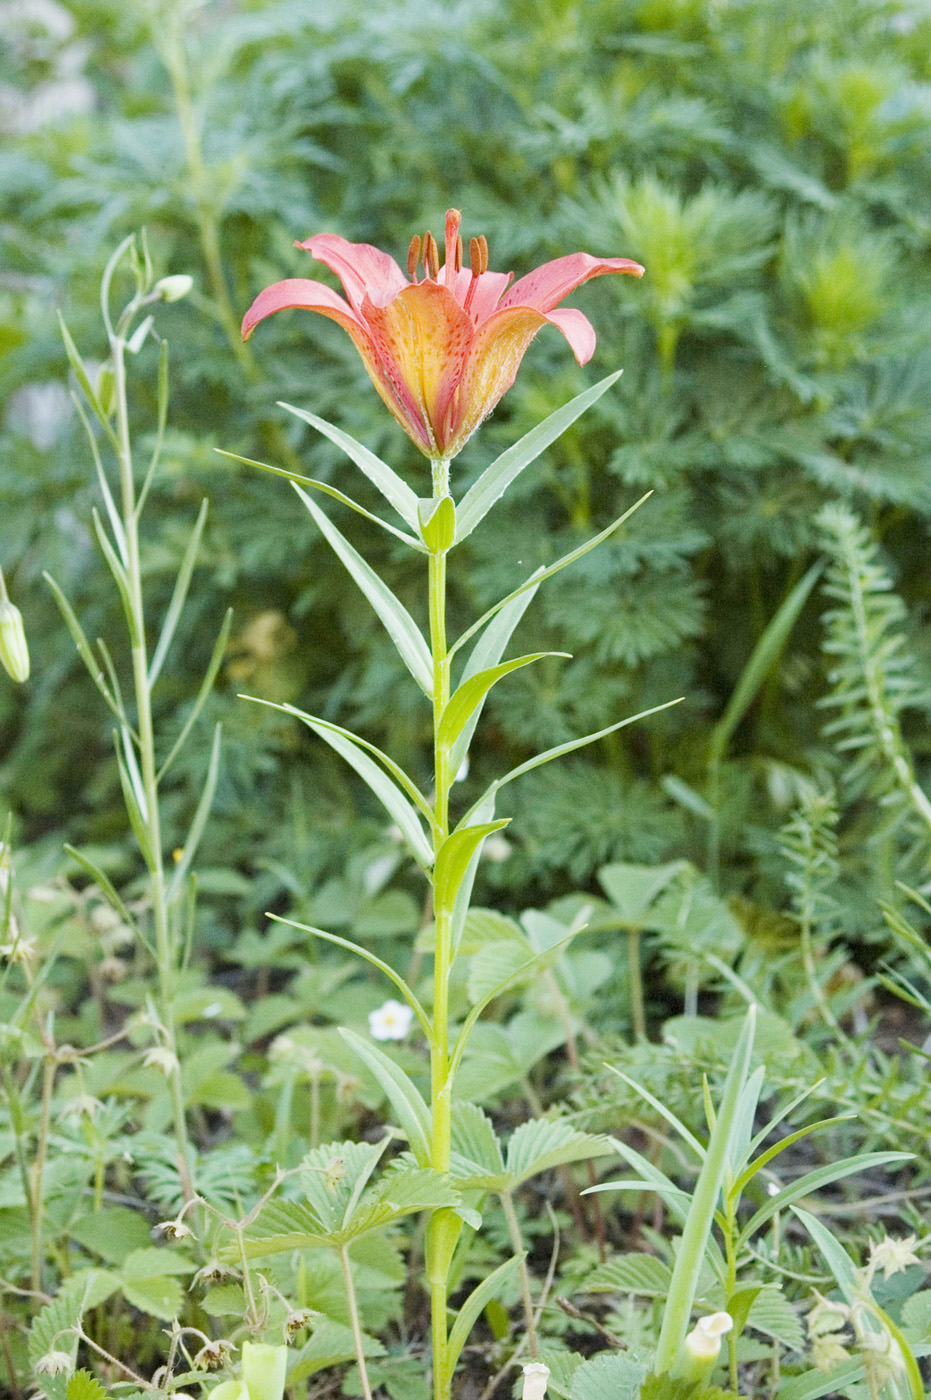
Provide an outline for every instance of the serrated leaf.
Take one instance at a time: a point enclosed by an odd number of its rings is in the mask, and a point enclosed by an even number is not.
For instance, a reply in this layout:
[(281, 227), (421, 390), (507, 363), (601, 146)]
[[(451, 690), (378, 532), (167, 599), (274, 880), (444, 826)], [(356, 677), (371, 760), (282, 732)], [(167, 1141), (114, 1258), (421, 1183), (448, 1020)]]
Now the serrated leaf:
[(534, 968), (527, 966), (535, 955), (526, 940), (519, 941), (510, 939), (497, 945), (487, 945), (476, 952), (470, 960), (467, 987), (469, 999), (473, 1005), (481, 1001), (491, 990), (500, 985), (507, 979), (514, 978), (514, 985), (517, 985), (517, 973), (526, 968), (526, 981), (534, 976)]
[(123, 1295), (130, 1304), (147, 1314), (165, 1321), (172, 1321), (180, 1312), (183, 1300), (183, 1291), (177, 1278), (169, 1275), (156, 1275), (137, 1279), (122, 1279), (120, 1286)]
[(66, 1388), (66, 1400), (106, 1400), (106, 1391), (103, 1385), (86, 1370), (81, 1369), (73, 1373), (68, 1380)]
[(591, 1135), (575, 1129), (567, 1122), (559, 1120), (538, 1119), (521, 1124), (509, 1138), (506, 1156), (506, 1169), (514, 1188), (536, 1175), (557, 1166), (607, 1155), (616, 1155), (613, 1143), (606, 1137)]
[[(479, 1106), (467, 1101), (456, 1101), (453, 1106), (451, 1136), (453, 1151), (463, 1163), (468, 1163), (469, 1175), (473, 1174), (472, 1169), (491, 1175), (498, 1175), (504, 1172), (504, 1161), (498, 1139), (491, 1121)], [(461, 1174), (454, 1166), (453, 1171), (454, 1178)]]
[(598, 880), (617, 913), (618, 921), (625, 927), (640, 928), (647, 911), (659, 894), (684, 869), (682, 860), (658, 866), (647, 866), (617, 862), (601, 867), (597, 872)]
[(210, 1288), (201, 1301), (200, 1305), (207, 1314), (211, 1316), (244, 1315), (246, 1308), (245, 1295), (241, 1285), (233, 1283), (220, 1285)]
[(604, 1353), (584, 1362), (574, 1373), (570, 1392), (571, 1400), (638, 1400), (647, 1370), (647, 1364), (628, 1356), (615, 1353)]
[(121, 1266), (133, 1251), (146, 1248), (150, 1242), (150, 1227), (142, 1213), (123, 1206), (113, 1206), (100, 1209), (82, 1217), (70, 1226), (70, 1232), (74, 1239), (113, 1265)]
[(763, 1285), (750, 1305), (745, 1325), (772, 1337), (794, 1351), (801, 1352), (805, 1349), (805, 1339), (801, 1323), (794, 1309), (777, 1285)]
[(585, 1292), (624, 1292), (646, 1297), (667, 1297), (672, 1271), (668, 1266), (655, 1256), (639, 1253), (630, 1253), (613, 1258), (598, 1266), (586, 1280), (580, 1291)]

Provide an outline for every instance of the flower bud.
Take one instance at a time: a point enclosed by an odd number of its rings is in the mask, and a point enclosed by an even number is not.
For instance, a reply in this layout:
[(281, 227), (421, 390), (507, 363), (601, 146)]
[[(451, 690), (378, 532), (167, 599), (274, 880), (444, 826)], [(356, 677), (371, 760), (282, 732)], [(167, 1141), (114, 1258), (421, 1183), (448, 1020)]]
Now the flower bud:
[(727, 1312), (721, 1311), (702, 1318), (685, 1338), (679, 1364), (673, 1373), (676, 1377), (693, 1382), (706, 1383), (720, 1354), (722, 1337), (733, 1328), (733, 1319)]
[(530, 1362), (523, 1367), (523, 1373), (524, 1379), (521, 1400), (544, 1400), (550, 1370), (546, 1365), (540, 1362)]
[(26, 682), (30, 673), (30, 662), (22, 615), (18, 608), (5, 595), (0, 598), (0, 662), (13, 680), (18, 683)]
[(242, 1378), (246, 1385), (250, 1400), (282, 1400), (286, 1375), (288, 1356), (288, 1347), (257, 1343), (245, 1341), (242, 1347)]
[(182, 274), (165, 276), (157, 282), (155, 288), (163, 301), (171, 303), (182, 299), (188, 295), (193, 286), (193, 279), (190, 275)]

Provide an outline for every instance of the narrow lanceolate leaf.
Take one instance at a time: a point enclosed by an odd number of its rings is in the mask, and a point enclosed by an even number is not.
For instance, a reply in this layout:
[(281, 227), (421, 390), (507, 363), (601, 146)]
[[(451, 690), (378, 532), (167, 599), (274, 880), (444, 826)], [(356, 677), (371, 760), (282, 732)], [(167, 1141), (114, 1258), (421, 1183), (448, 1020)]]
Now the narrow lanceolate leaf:
[(289, 926), (311, 934), (335, 945), (354, 952), (379, 970), (399, 988), (416, 1016), (428, 1040), (432, 1040), (432, 1026), (419, 1000), (405, 980), (386, 963), (361, 945), (342, 937), (266, 911), (266, 917), (275, 922)]
[(682, 696), (676, 699), (656, 706), (581, 738), (566, 742), (528, 760), (492, 783), (479, 800), (461, 821), (460, 825), (468, 823), (480, 805), (498, 792), (502, 787), (538, 767), (582, 747), (593, 743), (610, 734), (681, 702)]
[(505, 818), (493, 822), (470, 826), (461, 826), (447, 837), (437, 852), (434, 874), (434, 904), (437, 909), (452, 909), (460, 884), (475, 853), (487, 836), (509, 824), (510, 818)]
[(496, 603), (459, 637), (449, 650), (449, 656), (453, 655), (494, 617), (528, 590), (535, 590), (543, 582), (588, 553), (615, 532), (652, 495), (652, 491), (647, 493), (604, 530), (558, 560), (550, 566), (536, 571), (521, 585)]
[(296, 484), (307, 486), (326, 494), (368, 519), (418, 551), (425, 554), (429, 552), (422, 541), (375, 515), (350, 497), (329, 484), (299, 474), (284, 468), (280, 468), (221, 449), (214, 449), (218, 454), (248, 466), (255, 467), (286, 479)]
[(64, 849), (81, 867), (106, 897), (121, 919), (131, 928), (136, 929), (135, 921), (108, 876), (92, 859), (70, 844), (65, 843)]
[(157, 422), (155, 440), (151, 457), (135, 506), (135, 515), (138, 520), (143, 509), (151, 483), (158, 465), (165, 435), (169, 397), (169, 349), (167, 340), (162, 339), (159, 354), (157, 394)]
[(820, 562), (812, 566), (786, 597), (762, 634), (748, 661), (732, 694), (724, 713), (712, 732), (710, 750), (712, 761), (720, 761), (735, 730), (746, 713), (772, 669), (777, 663), (792, 629), (823, 568)]
[(219, 772), (221, 737), (221, 726), (218, 722), (215, 728), (204, 786), (184, 846), (168, 887), (167, 896), (169, 903), (176, 897), (189, 870), (206, 825), (216, 788)]
[(583, 413), (599, 399), (619, 378), (622, 371), (616, 371), (556, 410), (492, 463), (467, 492), (457, 511), (456, 543), (467, 537), (521, 472), (529, 465)]
[(133, 606), (128, 577), (115, 549), (108, 537), (98, 512), (95, 508), (92, 513), (95, 531), (100, 546), (118, 588), (132, 645), (139, 646), (142, 640)]
[(281, 401), (279, 405), (312, 426), (344, 450), (347, 454), (361, 469), (412, 530), (418, 531), (417, 497), (415, 492), (384, 462), (350, 435), (322, 418)]
[[(460, 686), (479, 672), (500, 663), (503, 652), (536, 592), (536, 583), (533, 583), (509, 603), (502, 607), (475, 643), (459, 681)], [(474, 709), (452, 749), (450, 757), (451, 772), (457, 773), (464, 759), (484, 705), (483, 699)]]
[(149, 668), (148, 679), (150, 688), (154, 684), (161, 670), (183, 609), (195, 565), (208, 510), (208, 500), (204, 498), (191, 536), (182, 558), (176, 582), (158, 641)]
[(567, 657), (567, 653), (541, 652), (526, 655), (484, 670), (461, 682), (444, 708), (440, 720), (437, 733), (437, 743), (449, 752), (475, 711), (498, 680), (512, 672), (545, 657)]
[(124, 525), (118, 512), (105, 474), (96, 439), (80, 399), (76, 393), (72, 392), (71, 397), (84, 428), (91, 450), (99, 483), (110, 523), (116, 540), (120, 558), (125, 566), (128, 562), (128, 557)]
[(49, 573), (45, 572), (43, 576), (50, 587), (80, 656), (83, 661), (94, 684), (115, 716), (122, 724), (126, 723), (125, 716), (121, 707), (107, 685), (104, 675), (77, 617), (59, 585)]
[(139, 804), (123, 755), (120, 750), (119, 736), (114, 732), (114, 736), (120, 783), (128, 816), (142, 855), (149, 870), (153, 871), (155, 867), (154, 853), (150, 841), (146, 822)]
[(408, 612), (392, 592), (349, 543), (317, 505), (296, 483), (292, 483), (295, 490), (307, 507), (323, 534), (372, 605), (392, 639), (402, 659), (427, 697), (432, 699), (433, 685), (431, 656), (423, 636)]
[(223, 659), (231, 628), (233, 613), (231, 607), (226, 613), (202, 682), (191, 710), (176, 740), (157, 775), (156, 781), (160, 783), (176, 757), (181, 750), (211, 691)]
[(749, 1220), (738, 1238), (737, 1248), (742, 1249), (760, 1227), (768, 1221), (777, 1212), (804, 1198), (823, 1186), (851, 1175), (884, 1166), (913, 1159), (913, 1154), (898, 1152), (878, 1152), (874, 1153), (864, 1153), (814, 1169), (784, 1188), (765, 1202)]
[(72, 338), (60, 311), (58, 317), (60, 331), (70, 365), (80, 386), (96, 416), (112, 441), (114, 441), (113, 431), (97, 397), (88, 375), (83, 361)]
[(446, 1375), (443, 1380), (448, 1384), (465, 1343), (471, 1330), (487, 1303), (499, 1293), (518, 1268), (525, 1255), (521, 1254), (513, 1257), (493, 1271), (469, 1296), (461, 1307), (449, 1335), (446, 1359)]
[(328, 731), (341, 736), (350, 743), (375, 755), (397, 782), (409, 795), (428, 821), (433, 822), (433, 812), (421, 790), (398, 764), (376, 746), (350, 731), (329, 721), (310, 715), (287, 703), (278, 703), (244, 695), (240, 697), (292, 715), (305, 723), (316, 732)]
[(350, 1046), (369, 1068), (391, 1104), (406, 1135), (419, 1166), (428, 1168), (431, 1164), (431, 1113), (422, 1096), (405, 1072), (378, 1048), (344, 1026), (339, 1032)]

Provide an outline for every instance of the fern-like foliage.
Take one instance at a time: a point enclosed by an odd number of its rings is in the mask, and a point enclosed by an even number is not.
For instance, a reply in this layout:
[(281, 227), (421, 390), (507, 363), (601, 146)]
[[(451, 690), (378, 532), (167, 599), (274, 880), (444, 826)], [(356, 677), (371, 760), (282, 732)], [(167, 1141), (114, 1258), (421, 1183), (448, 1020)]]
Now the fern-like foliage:
[(831, 504), (823, 509), (817, 519), (830, 563), (824, 587), (834, 604), (825, 614), (826, 634), (823, 647), (831, 662), (828, 677), (831, 693), (820, 702), (835, 713), (823, 730), (839, 753), (851, 757), (843, 776), (844, 788), (851, 797), (872, 796), (922, 821), (925, 839), (931, 835), (931, 801), (917, 781), (913, 760), (902, 734), (902, 712), (927, 701), (916, 678), (915, 662), (907, 644), (904, 627), (905, 609), (880, 558), (878, 545), (849, 507)]

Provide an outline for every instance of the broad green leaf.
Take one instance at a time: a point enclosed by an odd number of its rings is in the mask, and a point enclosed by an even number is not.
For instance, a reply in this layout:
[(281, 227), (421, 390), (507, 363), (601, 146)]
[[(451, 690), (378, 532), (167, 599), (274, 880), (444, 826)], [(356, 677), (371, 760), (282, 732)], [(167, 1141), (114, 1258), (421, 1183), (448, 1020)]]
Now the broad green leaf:
[[(244, 694), (243, 698), (293, 716), (303, 722), (347, 761), (372, 790), (403, 834), (414, 857), (422, 867), (427, 868), (433, 863), (433, 850), (414, 809), (397, 788), (402, 787), (432, 825), (433, 813), (428, 802), (412, 779), (387, 755), (374, 745), (342, 727), (308, 714), (290, 704), (280, 704)], [(384, 772), (366, 756), (373, 753), (395, 781), (391, 782)]]
[(461, 825), (445, 839), (436, 854), (434, 877), (434, 901), (436, 909), (450, 909), (454, 903), (457, 891), (473, 856), (487, 836), (507, 826), (511, 819), (507, 818), (472, 826)]
[(177, 1278), (166, 1274), (140, 1278), (123, 1278), (120, 1285), (121, 1291), (126, 1299), (132, 1306), (149, 1315), (169, 1322), (180, 1314), (183, 1298), (183, 1291)]
[(433, 689), (432, 659), (426, 643), (414, 620), (388, 587), (362, 558), (310, 497), (296, 484), (292, 483), (323, 534), (359, 587), (363, 591), (391, 637), (403, 661), (426, 696), (432, 699)]
[(449, 1334), (446, 1360), (447, 1366), (446, 1382), (450, 1380), (464, 1345), (472, 1328), (489, 1300), (497, 1296), (506, 1283), (517, 1270), (524, 1255), (514, 1256), (498, 1267), (476, 1287), (461, 1306)]
[[(481, 671), (497, 664), (501, 659), (503, 652), (536, 592), (536, 586), (532, 584), (498, 612), (475, 643), (459, 681), (460, 685)], [(483, 708), (484, 701), (480, 701), (469, 718), (452, 749), (450, 760), (452, 772), (458, 772), (464, 759)]]
[(865, 1172), (881, 1166), (913, 1159), (913, 1154), (898, 1152), (862, 1153), (815, 1169), (792, 1183), (767, 1200), (746, 1224), (737, 1240), (737, 1249), (743, 1248), (757, 1230), (779, 1211), (826, 1185), (858, 1172)]
[(647, 866), (617, 862), (601, 867), (597, 873), (598, 880), (617, 913), (617, 918), (622, 927), (636, 929), (641, 927), (647, 911), (657, 897), (668, 884), (682, 872), (685, 864), (681, 860), (657, 866)]
[(75, 1372), (68, 1378), (66, 1389), (66, 1400), (106, 1400), (107, 1394), (103, 1385), (87, 1371), (82, 1369)]
[(467, 537), (522, 471), (529, 465), (583, 413), (599, 399), (619, 378), (622, 371), (616, 371), (553, 412), (493, 462), (466, 493), (457, 510), (456, 543)]
[(630, 1253), (620, 1255), (601, 1264), (588, 1277), (579, 1290), (586, 1293), (605, 1292), (624, 1292), (646, 1297), (666, 1298), (673, 1273), (668, 1266), (655, 1256), (641, 1253)]
[(211, 691), (224, 655), (231, 628), (233, 613), (231, 607), (226, 613), (209, 661), (207, 669), (191, 710), (176, 740), (158, 772), (156, 780), (159, 784), (181, 750)]
[(417, 495), (386, 463), (344, 431), (313, 414), (280, 401), (280, 406), (312, 426), (347, 453), (413, 531), (418, 531)]
[(648, 492), (608, 527), (546, 568), (538, 569), (521, 585), (495, 604), (462, 634), (449, 649), (450, 657), (454, 654), (502, 610), (512, 604), (528, 590), (535, 590), (543, 582), (588, 553), (612, 534), (648, 499), (652, 492)]
[(428, 1040), (432, 1042), (433, 1030), (429, 1020), (418, 998), (403, 978), (385, 962), (360, 945), (352, 941), (305, 924), (268, 912), (265, 916), (277, 923), (298, 929), (353, 952), (367, 961), (387, 976), (402, 993), (416, 1016)]
[(145, 1217), (138, 1211), (122, 1206), (111, 1206), (99, 1209), (81, 1217), (69, 1227), (69, 1233), (76, 1241), (111, 1264), (121, 1266), (132, 1252), (149, 1247), (151, 1240), (151, 1228)]
[[(501, 1148), (491, 1120), (477, 1104), (456, 1100), (453, 1105), (452, 1118), (452, 1144), (454, 1153), (468, 1163), (469, 1167), (493, 1175), (500, 1175), (505, 1169)], [(454, 1169), (453, 1175), (458, 1176), (459, 1172)]]
[(376, 524), (416, 550), (425, 554), (429, 552), (421, 540), (385, 521), (333, 486), (318, 480), (304, 476), (284, 468), (280, 468), (224, 450), (214, 448), (218, 454), (248, 466), (255, 467), (284, 478), (296, 484), (308, 486), (329, 496)]
[(747, 1079), (753, 1046), (756, 1017), (753, 1005), (749, 1010), (726, 1078), (720, 1107), (694, 1191), (680, 1241), (656, 1354), (655, 1373), (661, 1377), (672, 1370), (687, 1331), (700, 1273), (728, 1158), (742, 1092)]
[(211, 1287), (200, 1302), (200, 1307), (210, 1316), (221, 1317), (231, 1315), (244, 1316), (247, 1306), (242, 1285), (235, 1283)]
[(492, 990), (506, 983), (515, 986), (523, 973), (525, 982), (532, 980), (537, 970), (534, 951), (527, 940), (508, 938), (499, 943), (488, 945), (477, 951), (470, 959), (467, 983), (467, 992), (471, 1005), (482, 1001)]
[(746, 713), (773, 667), (777, 663), (791, 631), (824, 566), (820, 561), (812, 566), (786, 597), (760, 637), (732, 693), (724, 713), (712, 732), (710, 743), (710, 759), (712, 763), (720, 762), (732, 735)]
[(560, 1165), (615, 1154), (614, 1144), (608, 1137), (580, 1132), (567, 1122), (558, 1120), (536, 1119), (520, 1125), (509, 1139), (506, 1157), (506, 1166), (511, 1185), (509, 1189), (514, 1189), (536, 1175)]
[(437, 743), (449, 752), (478, 706), (482, 703), (493, 686), (506, 675), (545, 657), (567, 657), (568, 653), (554, 652), (540, 652), (519, 657), (481, 671), (461, 682), (442, 711), (437, 732)]
[(116, 717), (123, 725), (126, 721), (122, 709), (108, 687), (104, 675), (77, 617), (60, 587), (47, 571), (43, 575), (53, 592), (55, 598), (72, 638), (94, 684)]
[(571, 1400), (637, 1400), (648, 1368), (646, 1362), (618, 1353), (602, 1353), (584, 1362), (574, 1373), (570, 1392)]
[(208, 511), (208, 500), (204, 497), (189, 541), (182, 558), (173, 592), (163, 623), (159, 638), (149, 666), (148, 683), (151, 689), (160, 673), (184, 606), (197, 558)]
[[(289, 1384), (293, 1386), (322, 1370), (353, 1360), (356, 1356), (354, 1336), (350, 1327), (325, 1317), (315, 1323), (312, 1336), (295, 1354), (289, 1373)], [(375, 1338), (363, 1332), (362, 1337), (363, 1354), (368, 1358), (382, 1356), (385, 1352), (384, 1346)]]
[(519, 765), (501, 778), (494, 781), (479, 800), (461, 821), (460, 826), (468, 822), (481, 804), (495, 795), (506, 785), (536, 768), (587, 745), (594, 743), (610, 734), (659, 712), (663, 711), (681, 702), (682, 696), (674, 700), (652, 707), (584, 737), (570, 741), (550, 749)]
[(195, 855), (207, 821), (215, 792), (219, 774), (222, 726), (218, 722), (215, 727), (212, 745), (203, 787), (181, 854), (168, 885), (167, 896), (169, 904), (177, 897)]
[(776, 1339), (785, 1346), (797, 1352), (805, 1350), (805, 1338), (798, 1314), (777, 1285), (763, 1285), (751, 1302), (745, 1325)]
[(354, 1032), (343, 1027), (339, 1033), (369, 1068), (388, 1098), (407, 1137), (418, 1164), (423, 1167), (431, 1166), (431, 1113), (420, 1092), (401, 1068), (379, 1049)]

